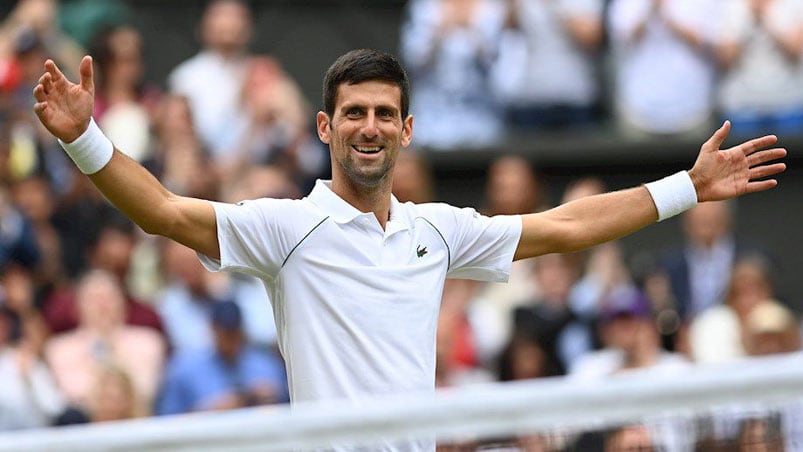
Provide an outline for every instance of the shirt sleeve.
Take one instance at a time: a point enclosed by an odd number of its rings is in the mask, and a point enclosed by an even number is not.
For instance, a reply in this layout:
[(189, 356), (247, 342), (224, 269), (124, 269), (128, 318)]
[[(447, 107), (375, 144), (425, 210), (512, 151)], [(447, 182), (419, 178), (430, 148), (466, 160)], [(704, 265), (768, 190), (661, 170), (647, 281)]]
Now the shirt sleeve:
[(235, 271), (270, 280), (275, 277), (293, 246), (296, 232), (303, 229), (303, 219), (293, 214), (298, 212), (298, 201), (263, 198), (258, 200), (244, 201), (234, 204), (212, 202), (216, 214), (217, 228), (221, 259), (217, 260), (201, 254), (198, 255), (203, 265), (210, 271)]
[(450, 248), (451, 260), (447, 276), (451, 278), (459, 278), (498, 282), (504, 282), (508, 280), (513, 257), (519, 241), (522, 228), (521, 217), (517, 215), (488, 217), (482, 215), (470, 208), (452, 208), (454, 227), (446, 240)]

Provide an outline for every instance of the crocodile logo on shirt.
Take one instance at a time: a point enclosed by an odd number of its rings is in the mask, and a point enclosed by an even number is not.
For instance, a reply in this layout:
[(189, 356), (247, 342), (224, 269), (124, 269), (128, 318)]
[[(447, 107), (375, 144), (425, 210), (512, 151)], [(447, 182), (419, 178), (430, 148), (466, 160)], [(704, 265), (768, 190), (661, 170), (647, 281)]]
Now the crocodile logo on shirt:
[(426, 248), (426, 246), (422, 248), (421, 249), (421, 245), (418, 245), (416, 252), (417, 253), (417, 257), (420, 258), (424, 256), (428, 252)]

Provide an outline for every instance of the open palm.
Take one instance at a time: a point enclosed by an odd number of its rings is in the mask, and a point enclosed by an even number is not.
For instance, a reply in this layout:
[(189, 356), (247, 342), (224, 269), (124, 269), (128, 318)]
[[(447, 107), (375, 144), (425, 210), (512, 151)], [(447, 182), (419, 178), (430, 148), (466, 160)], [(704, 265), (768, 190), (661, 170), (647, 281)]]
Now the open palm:
[(91, 57), (86, 56), (82, 59), (79, 69), (81, 79), (79, 84), (70, 82), (52, 60), (47, 60), (44, 66), (46, 71), (40, 78), (33, 92), (37, 102), (34, 106), (34, 110), (42, 123), (53, 135), (65, 142), (72, 142), (82, 134), (87, 128), (93, 112), (94, 100), (94, 88), (92, 62)]
[(787, 166), (783, 163), (767, 163), (785, 156), (787, 151), (782, 148), (765, 149), (776, 143), (777, 137), (770, 135), (754, 139), (724, 150), (719, 149), (730, 131), (730, 122), (726, 122), (702, 147), (694, 166), (689, 173), (697, 191), (698, 202), (729, 199), (743, 194), (767, 190), (777, 185), (777, 179), (762, 179), (783, 172)]

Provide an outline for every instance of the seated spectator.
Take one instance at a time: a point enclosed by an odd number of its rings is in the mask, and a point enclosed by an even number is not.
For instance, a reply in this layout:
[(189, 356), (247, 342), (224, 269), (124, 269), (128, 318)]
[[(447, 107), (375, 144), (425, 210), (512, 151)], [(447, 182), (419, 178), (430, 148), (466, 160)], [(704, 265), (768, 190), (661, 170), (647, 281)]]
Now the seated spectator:
[(128, 373), (118, 366), (108, 365), (99, 369), (88, 406), (89, 418), (91, 422), (100, 422), (130, 419), (142, 415), (146, 407), (142, 406), (132, 380)]
[(650, 430), (646, 426), (640, 425), (633, 425), (616, 429), (609, 433), (605, 441), (605, 452), (623, 452), (627, 451), (650, 452), (654, 450), (655, 446)]
[(589, 380), (596, 380), (616, 374), (641, 371), (665, 373), (669, 374), (682, 372), (688, 368), (689, 364), (685, 358), (678, 354), (666, 352), (661, 348), (660, 337), (649, 301), (640, 291), (633, 287), (612, 292), (602, 300), (600, 315), (601, 336), (604, 348), (587, 354), (579, 358), (570, 369), (570, 375), (574, 378)]
[[(118, 286), (125, 292), (124, 319), (127, 324), (151, 328), (159, 333), (163, 333), (162, 323), (156, 311), (150, 306), (128, 295), (126, 288), (126, 283), (129, 273), (133, 249), (136, 242), (134, 225), (128, 220), (115, 215), (114, 220), (100, 226), (99, 232), (88, 249), (90, 269), (106, 271), (116, 278)], [(45, 302), (43, 308), (43, 312), (50, 328), (55, 333), (67, 331), (75, 328), (79, 321), (79, 312), (76, 308), (77, 302), (77, 295), (71, 286), (60, 288), (51, 294)]]
[(35, 232), (32, 225), (12, 203), (11, 195), (5, 185), (0, 185), (0, 219), (2, 219), (2, 226), (0, 230), (0, 268), (8, 263), (15, 262), (30, 267), (37, 265), (40, 259), (40, 251), (37, 244)]
[(412, 92), (410, 109), (416, 120), (415, 126), (416, 132), (415, 145), (440, 149), (469, 148), (495, 144), (502, 136), (503, 112), (490, 92), (489, 71), (495, 56), (505, 12), (501, 3), (491, 0), (414, 0), (408, 3), (408, 19), (402, 28), (400, 52), (410, 74)]
[(30, 350), (14, 341), (12, 327), (13, 323), (11, 311), (0, 306), (0, 383), (0, 432), (10, 430), (47, 427), (66, 407), (61, 393), (52, 378), (47, 366)]
[(554, 361), (547, 353), (534, 335), (521, 333), (513, 336), (504, 349), (499, 358), (498, 381), (509, 381), (557, 376), (562, 373), (560, 364)]
[(211, 321), (214, 339), (214, 347), (204, 350), (188, 350), (175, 354), (167, 369), (157, 406), (157, 414), (174, 414), (206, 410), (221, 410), (289, 401), (283, 364), (274, 356), (246, 345), (242, 328), (242, 314), (236, 303), (225, 301), (214, 304), (211, 311)]
[(682, 220), (684, 244), (671, 252), (661, 263), (671, 283), (672, 295), (676, 301), (678, 314), (683, 322), (690, 322), (701, 312), (708, 308), (721, 304), (725, 298), (728, 286), (730, 284), (735, 261), (742, 256), (756, 253), (734, 234), (734, 205), (729, 202), (715, 202), (703, 203), (683, 214)]
[(746, 352), (750, 356), (760, 356), (773, 354), (797, 352), (801, 347), (800, 326), (793, 312), (775, 300), (765, 300), (753, 307), (747, 315), (743, 337)]
[(770, 277), (771, 271), (766, 260), (758, 256), (746, 256), (738, 260), (734, 265), (730, 282), (724, 304), (712, 307), (704, 311), (693, 320), (688, 328), (690, 350), (694, 361), (700, 363), (715, 363), (724, 362), (746, 356), (744, 337), (748, 318), (753, 309), (761, 303), (774, 298), (774, 290)]
[(576, 271), (565, 254), (550, 254), (534, 258), (534, 276), (540, 288), (540, 294), (514, 310), (514, 334), (535, 335), (546, 351), (548, 358), (561, 364), (561, 375), (578, 358), (593, 348), (594, 342), (591, 326), (587, 320), (579, 317), (570, 304), (570, 292), (577, 279)]
[(394, 170), (392, 192), (400, 202), (406, 202), (423, 203), (435, 201), (433, 176), (432, 171), (426, 159), (421, 153), (414, 150), (410, 150), (398, 154)]
[(73, 331), (59, 334), (51, 338), (45, 347), (45, 356), (59, 385), (69, 402), (85, 409), (89, 406), (94, 385), (100, 369), (109, 365), (119, 366), (130, 375), (137, 393), (141, 395), (143, 406), (149, 407), (152, 402), (161, 377), (166, 348), (162, 337), (151, 328), (125, 325), (125, 298), (117, 279), (112, 275), (101, 270), (93, 270), (81, 278), (76, 289), (76, 301), (79, 311), (79, 326)]
[(722, 79), (719, 84), (718, 103), (721, 115), (732, 122), (732, 132), (739, 135), (784, 134), (799, 134), (803, 121), (803, 79), (801, 75), (801, 57), (803, 53), (803, 10), (798, 2), (782, 0), (734, 0), (723, 3), (725, 10), (716, 49), (718, 58), (723, 70)]
[(214, 305), (230, 297), (227, 276), (206, 271), (193, 250), (174, 241), (163, 241), (162, 253), (163, 267), (168, 279), (167, 284), (157, 296), (156, 304), (161, 318), (164, 323), (169, 343), (175, 351), (180, 352), (187, 350), (203, 350), (210, 349), (214, 343), (210, 320), (210, 315)]
[(516, 126), (551, 128), (588, 124), (593, 118), (593, 110), (598, 99), (599, 83), (596, 65), (596, 52), (602, 43), (603, 34), (602, 23), (604, 0), (581, 1), (571, 0), (507, 0), (507, 23), (499, 45), (499, 57), (493, 68), (493, 86), (508, 110), (509, 120)]

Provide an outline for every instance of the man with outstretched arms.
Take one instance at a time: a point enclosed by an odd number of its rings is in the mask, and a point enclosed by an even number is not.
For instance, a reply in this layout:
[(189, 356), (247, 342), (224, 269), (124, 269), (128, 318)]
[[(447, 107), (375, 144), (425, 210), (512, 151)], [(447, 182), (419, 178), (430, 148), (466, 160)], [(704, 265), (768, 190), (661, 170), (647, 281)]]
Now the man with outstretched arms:
[[(643, 186), (580, 199), (538, 214), (484, 217), (471, 210), (440, 204), (399, 203), (391, 194), (392, 170), (398, 153), (412, 142), (413, 117), (408, 114), (409, 84), (405, 72), (394, 57), (376, 51), (356, 50), (341, 56), (327, 71), (324, 82), (324, 111), (317, 113), (317, 134), (331, 149), (332, 181), (320, 181), (306, 198), (299, 200), (263, 199), (226, 204), (178, 196), (165, 189), (147, 170), (114, 148), (91, 120), (94, 90), (91, 57), (82, 59), (79, 84), (70, 83), (52, 61), (45, 62), (45, 71), (34, 91), (37, 115), (48, 130), (60, 140), (67, 153), (111, 202), (147, 232), (166, 236), (196, 250), (208, 269), (241, 271), (262, 278), (274, 304), (280, 349), (286, 361), (292, 401), (358, 397), (367, 394), (434, 390), (436, 325), (441, 294), (445, 277), (506, 281), (511, 261), (545, 254), (571, 252), (613, 240), (705, 201), (725, 199), (774, 187), (777, 181), (765, 178), (784, 171), (784, 163), (770, 163), (786, 155), (784, 148), (767, 148), (776, 142), (775, 136), (766, 136), (720, 151), (730, 127), (727, 121), (703, 146), (692, 169)], [(424, 441), (410, 445), (387, 445), (388, 449), (434, 450), (434, 442)]]

